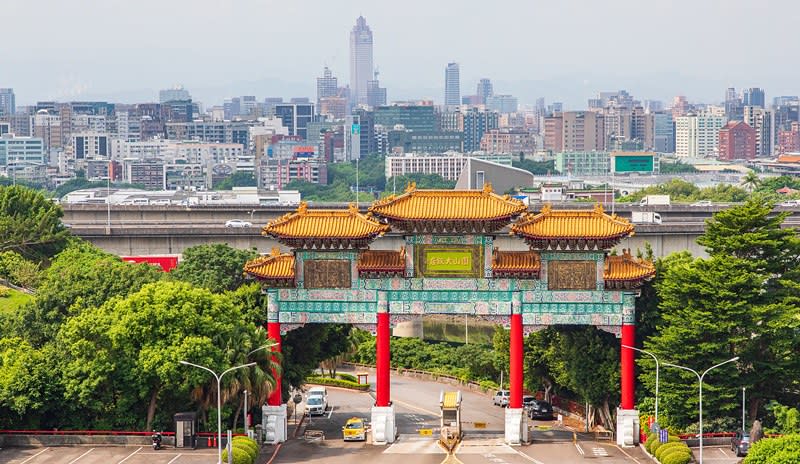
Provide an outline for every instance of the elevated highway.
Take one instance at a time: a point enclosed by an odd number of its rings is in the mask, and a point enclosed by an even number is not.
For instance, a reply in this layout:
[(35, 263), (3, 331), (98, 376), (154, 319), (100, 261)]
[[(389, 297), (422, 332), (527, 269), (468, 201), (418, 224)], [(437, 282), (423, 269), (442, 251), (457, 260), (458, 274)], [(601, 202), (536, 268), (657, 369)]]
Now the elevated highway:
[[(83, 204), (63, 204), (65, 222), (75, 234), (112, 253), (120, 255), (157, 255), (180, 254), (187, 248), (197, 245), (212, 243), (226, 243), (233, 247), (246, 249), (254, 248), (263, 253), (278, 245), (276, 241), (261, 235), (261, 228), (270, 221), (296, 209), (288, 206), (221, 205), (181, 206), (151, 206), (113, 205), (109, 211), (105, 205)], [(687, 250), (697, 256), (705, 256), (704, 249), (696, 244), (696, 239), (705, 230), (705, 220), (729, 205), (716, 205), (699, 207), (682, 204), (667, 206), (640, 207), (632, 204), (615, 204), (613, 210), (619, 216), (630, 219), (632, 211), (652, 211), (660, 213), (663, 224), (637, 224), (635, 236), (622, 240), (620, 248), (643, 249), (648, 242), (657, 256), (664, 256), (676, 251)], [(524, 242), (508, 237), (501, 231), (494, 244), (505, 250), (524, 249)], [(399, 233), (391, 232), (386, 238), (373, 244), (381, 248), (399, 248), (404, 241)], [(797, 227), (800, 223), (800, 207), (777, 207), (795, 213), (784, 222), (787, 227)], [(225, 227), (225, 222), (231, 219), (241, 219), (252, 223), (254, 227), (238, 228)], [(554, 209), (587, 209), (593, 206), (587, 203), (553, 204)], [(315, 204), (311, 207), (346, 208), (341, 204)], [(531, 205), (532, 210), (537, 210), (541, 205)], [(612, 212), (612, 205), (606, 205), (606, 210)], [(369, 204), (361, 204), (365, 210)]]

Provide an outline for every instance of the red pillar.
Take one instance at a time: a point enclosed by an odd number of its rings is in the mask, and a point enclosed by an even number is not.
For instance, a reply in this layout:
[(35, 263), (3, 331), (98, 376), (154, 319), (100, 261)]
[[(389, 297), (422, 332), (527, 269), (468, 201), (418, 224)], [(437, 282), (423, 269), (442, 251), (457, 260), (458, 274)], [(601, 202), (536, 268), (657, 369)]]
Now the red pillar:
[(377, 312), (377, 319), (376, 354), (376, 399), (375, 406), (380, 407), (388, 407), (390, 403), (390, 337), (389, 312)]
[[(622, 348), (621, 351), (621, 408), (627, 410), (631, 410), (635, 408), (635, 397), (634, 393), (635, 387), (634, 356), (634, 350)], [(621, 344), (629, 346), (635, 346), (635, 326), (631, 324), (623, 324), (622, 331)]]
[(523, 378), (523, 337), (522, 314), (511, 314), (510, 341), (510, 395), (508, 408), (522, 408)]
[[(278, 344), (270, 348), (274, 352), (281, 352), (281, 341), (280, 322), (267, 322), (267, 329), (268, 337)], [(281, 373), (273, 370), (273, 375), (275, 379), (276, 383), (275, 389), (268, 398), (268, 405), (273, 406), (279, 406), (282, 404), (281, 381)]]

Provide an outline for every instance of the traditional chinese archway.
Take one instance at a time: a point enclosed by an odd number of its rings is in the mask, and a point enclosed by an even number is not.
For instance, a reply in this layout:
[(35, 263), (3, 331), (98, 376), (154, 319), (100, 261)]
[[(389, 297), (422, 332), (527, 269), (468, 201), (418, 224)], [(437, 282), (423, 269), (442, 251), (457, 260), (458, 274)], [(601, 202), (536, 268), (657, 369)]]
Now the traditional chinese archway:
[[(635, 345), (634, 306), (638, 285), (655, 274), (652, 264), (634, 258), (626, 251), (615, 257), (607, 253), (622, 238), (633, 234), (634, 228), (628, 221), (605, 213), (600, 205), (591, 210), (553, 210), (548, 204), (537, 214), (529, 213), (523, 202), (495, 194), (488, 185), (482, 190), (417, 190), (412, 184), (403, 194), (376, 201), (364, 215), (352, 204), (348, 210), (314, 210), (301, 203), (299, 209), (268, 224), (262, 231), (292, 249), (291, 253), (274, 252), (247, 263), (245, 272), (262, 281), (268, 297), (268, 335), (279, 342), (281, 334), (308, 323), (348, 323), (376, 334), (376, 400), (372, 410), (373, 443), (392, 443), (396, 437), (395, 414), (390, 395), (390, 326), (428, 314), (471, 315), (510, 328), (510, 399), (505, 418), (505, 440), (512, 445), (527, 441), (527, 419), (523, 410), (523, 337), (552, 324), (592, 325), (621, 337), (622, 344)], [(632, 350), (621, 350), (621, 407), (617, 410), (618, 443), (633, 444), (638, 438), (638, 414), (634, 409), (634, 362)], [(285, 441), (286, 411), (278, 388), (264, 408), (264, 425), (270, 442)], [(494, 248), (494, 238), (505, 228), (528, 243), (529, 251), (505, 251)], [(398, 250), (369, 250), (369, 244), (393, 228), (403, 233), (405, 244)]]

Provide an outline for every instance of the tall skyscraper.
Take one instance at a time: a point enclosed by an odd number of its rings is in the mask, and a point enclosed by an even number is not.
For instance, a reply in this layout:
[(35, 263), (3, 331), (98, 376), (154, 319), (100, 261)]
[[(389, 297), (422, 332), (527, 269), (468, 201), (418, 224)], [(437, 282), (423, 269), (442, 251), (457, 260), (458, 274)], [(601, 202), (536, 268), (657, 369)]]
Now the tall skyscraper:
[(355, 106), (359, 104), (367, 104), (367, 81), (372, 80), (373, 64), (373, 38), (372, 33), (363, 16), (359, 16), (350, 34), (350, 79), (351, 99)]
[(765, 94), (763, 89), (759, 88), (751, 88), (743, 90), (743, 106), (753, 106), (763, 108), (765, 108)]
[(0, 88), (0, 117), (13, 115), (15, 112), (15, 96), (12, 88)]
[(493, 95), (493, 87), (491, 82), (489, 78), (484, 78), (479, 81), (477, 87), (477, 91), (476, 93), (481, 104), (486, 104), (487, 98), (488, 97)]
[(332, 97), (337, 96), (338, 90), (338, 79), (333, 75), (331, 70), (327, 66), (324, 68), (323, 77), (317, 77), (317, 109), (321, 108), (321, 98)]
[(445, 106), (457, 106), (461, 103), (460, 86), (460, 72), (458, 63), (453, 62), (447, 64), (445, 76)]

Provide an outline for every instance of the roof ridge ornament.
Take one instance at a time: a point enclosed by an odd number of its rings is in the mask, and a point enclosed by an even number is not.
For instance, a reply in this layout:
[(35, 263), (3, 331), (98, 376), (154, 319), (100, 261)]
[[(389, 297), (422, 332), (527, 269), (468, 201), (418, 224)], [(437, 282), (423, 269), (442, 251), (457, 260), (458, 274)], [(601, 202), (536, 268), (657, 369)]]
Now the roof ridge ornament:
[(272, 247), (270, 255), (271, 257), (275, 257), (280, 256), (280, 248), (276, 246), (274, 247)]
[(405, 193), (409, 193), (415, 191), (416, 189), (416, 182), (410, 180), (406, 187), (405, 192)]
[(306, 201), (301, 201), (298, 206), (297, 212), (298, 214), (303, 215), (307, 214), (308, 210), (308, 205)]
[(548, 202), (548, 203), (543, 204), (543, 205), (540, 212), (542, 214), (549, 214), (553, 211), (551, 203)]
[(600, 202), (596, 202), (593, 209), (595, 213), (602, 214), (604, 213), (604, 209), (603, 206)]
[(491, 182), (484, 182), (484, 184), (482, 190), (484, 194), (488, 194), (493, 192), (493, 190)]
[(350, 202), (348, 206), (348, 212), (353, 215), (357, 215), (359, 212), (358, 206), (357, 203), (353, 202)]

